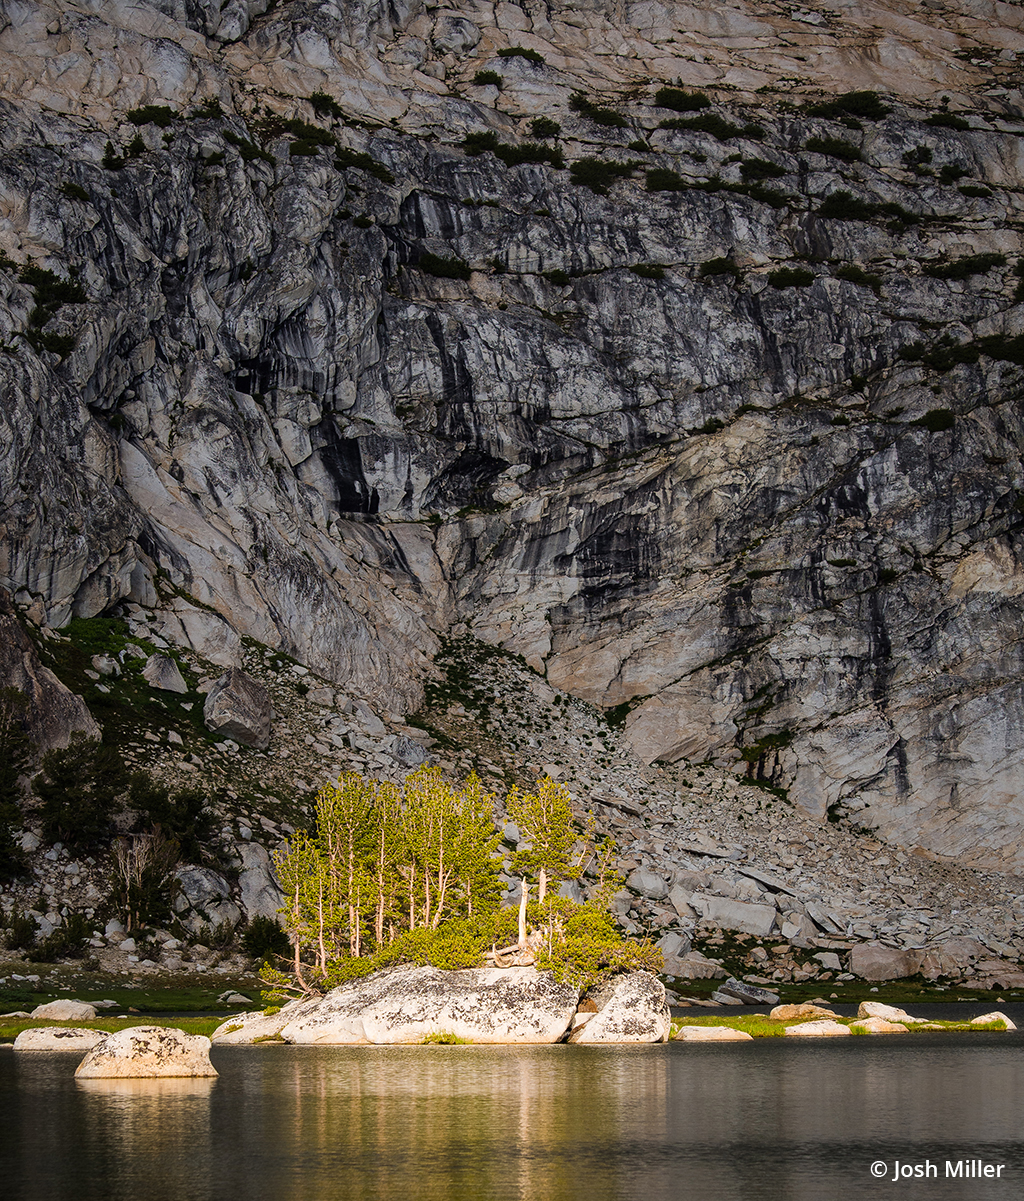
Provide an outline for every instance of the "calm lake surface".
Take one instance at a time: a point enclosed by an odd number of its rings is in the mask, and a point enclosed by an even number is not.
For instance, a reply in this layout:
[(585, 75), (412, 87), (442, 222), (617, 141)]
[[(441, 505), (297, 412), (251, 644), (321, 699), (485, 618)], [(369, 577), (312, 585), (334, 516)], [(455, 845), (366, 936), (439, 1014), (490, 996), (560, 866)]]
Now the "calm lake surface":
[[(0, 1196), (6, 1201), (347, 1201), (353, 1199), (544, 1201), (657, 1201), (680, 1198), (710, 1201), (805, 1201), (881, 1197), (1017, 1199), (1024, 1195), (1024, 1034), (919, 1035), (802, 1042), (771, 1038), (743, 1044), (608, 1047), (215, 1048), (211, 1057), (221, 1074), (217, 1081), (73, 1081), (77, 1056), (0, 1052)], [(965, 1158), (1006, 1165), (1000, 1179), (946, 1179), (946, 1162)], [(892, 1181), (895, 1162), (937, 1165), (937, 1178)], [(873, 1180), (870, 1167), (884, 1161), (888, 1179)]]

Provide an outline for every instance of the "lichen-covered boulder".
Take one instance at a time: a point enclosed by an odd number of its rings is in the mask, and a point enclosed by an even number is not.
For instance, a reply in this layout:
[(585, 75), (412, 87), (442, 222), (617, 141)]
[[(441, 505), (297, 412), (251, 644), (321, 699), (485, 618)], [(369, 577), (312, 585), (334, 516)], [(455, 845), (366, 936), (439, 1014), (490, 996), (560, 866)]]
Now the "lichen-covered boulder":
[(645, 972), (632, 972), (612, 979), (598, 988), (590, 990), (587, 997), (597, 1005), (597, 1012), (582, 1025), (573, 1030), (568, 1041), (581, 1044), (608, 1043), (655, 1043), (668, 1041), (671, 1023), (664, 985), (654, 976)]
[(97, 1011), (95, 1007), (87, 1002), (66, 998), (39, 1005), (31, 1013), (32, 1019), (39, 1019), (57, 1021), (88, 1021), (97, 1018)]
[(83, 1054), (107, 1037), (105, 1032), (78, 1027), (40, 1027), (23, 1030), (15, 1039), (14, 1051), (76, 1051)]
[(157, 1026), (136, 1026), (108, 1035), (88, 1052), (76, 1072), (76, 1078), (128, 1078), (209, 1077), (219, 1075), (209, 1060), (210, 1040), (204, 1036), (186, 1034), (176, 1029)]
[(308, 1011), (287, 1023), (279, 1033), (286, 1042), (301, 1044), (388, 1044), (421, 1042), (427, 1035), (449, 1033), (476, 1043), (510, 1043), (541, 1044), (558, 1042), (564, 1035), (576, 1010), (578, 990), (556, 981), (550, 973), (523, 967), (446, 971), (429, 966), (388, 970), (334, 989)]
[(821, 1017), (831, 1019), (836, 1016), (831, 1009), (809, 1002), (799, 1003), (781, 1004), (774, 1007), (769, 1014), (770, 1019), (784, 1021), (804, 1017)]

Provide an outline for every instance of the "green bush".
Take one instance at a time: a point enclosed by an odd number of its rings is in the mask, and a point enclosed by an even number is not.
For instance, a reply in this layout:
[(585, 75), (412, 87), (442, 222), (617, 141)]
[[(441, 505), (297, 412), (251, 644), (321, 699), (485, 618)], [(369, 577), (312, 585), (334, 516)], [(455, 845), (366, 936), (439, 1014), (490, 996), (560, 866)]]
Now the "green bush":
[(61, 185), (60, 190), (62, 194), (70, 198), (86, 203), (90, 203), (91, 199), (88, 192), (78, 183), (71, 181), (66, 181)]
[(493, 86), (501, 88), (503, 81), (502, 76), (492, 70), (481, 70), (476, 73), (472, 80), (473, 85), (480, 86)]
[(822, 218), (853, 221), (868, 221), (877, 214), (876, 206), (844, 190), (837, 190), (829, 195), (818, 208), (817, 213)]
[(1007, 335), (992, 335), (980, 338), (977, 344), (979, 351), (997, 360), (1010, 362), (1020, 366), (1024, 366), (1024, 335), (1011, 336)]
[(738, 280), (742, 278), (742, 273), (736, 264), (726, 257), (719, 257), (707, 261), (700, 266), (699, 274), (701, 278), (712, 278), (728, 274)]
[(341, 118), (344, 114), (342, 109), (335, 99), (323, 90), (319, 89), (310, 95), (309, 101), (316, 113), (321, 116), (329, 116), (335, 118)]
[(561, 127), (560, 123), (552, 119), (545, 117), (539, 117), (534, 119), (530, 123), (530, 131), (533, 137), (543, 139), (557, 137), (561, 132)]
[(258, 914), (249, 923), (242, 936), (241, 942), (244, 953), (252, 960), (271, 960), (275, 957), (287, 956), (290, 944), (286, 933), (275, 920)]
[(16, 835), (22, 825), (19, 780), (28, 770), (32, 756), (32, 746), (26, 733), (27, 715), (27, 699), (22, 691), (6, 686), (0, 690), (0, 880), (16, 878), (25, 870), (25, 858)]
[(320, 148), (317, 144), (299, 140), (292, 142), (289, 146), (289, 156), (309, 157), (315, 156)]
[(417, 263), (418, 268), (436, 277), (469, 280), (471, 276), (471, 269), (462, 259), (456, 256), (448, 257), (441, 257), (428, 252), (422, 252)]
[(787, 174), (786, 168), (761, 158), (752, 158), (741, 161), (740, 169), (742, 178), (746, 181), (757, 181), (772, 178), (781, 178)]
[(556, 286), (562, 287), (567, 286), (572, 283), (572, 278), (564, 270), (558, 269), (554, 269), (543, 273), (543, 277)]
[(37, 932), (37, 924), (35, 919), (27, 914), (13, 913), (10, 921), (5, 939), (7, 948), (13, 950), (27, 950), (34, 945)]
[(876, 121), (891, 113), (892, 109), (883, 103), (877, 93), (870, 91), (854, 91), (839, 96), (830, 101), (813, 105), (807, 110), (811, 116), (824, 117), (836, 117), (844, 115)]
[(867, 272), (855, 265), (844, 265), (836, 271), (836, 277), (859, 286), (870, 288), (875, 294), (879, 294), (883, 279), (879, 275)]
[(815, 276), (812, 271), (802, 268), (780, 268), (767, 274), (767, 282), (774, 288), (781, 289), (792, 287), (807, 287), (815, 283)]
[(939, 171), (939, 176), (942, 182), (947, 183), (955, 183), (969, 174), (967, 170), (958, 164), (952, 163), (943, 165)]
[(261, 160), (273, 165), (275, 161), (273, 156), (254, 143), (229, 130), (224, 130), (223, 135), (226, 141), (236, 147), (243, 161), (247, 162)]
[(953, 428), (955, 424), (955, 416), (949, 409), (932, 409), (910, 424), (922, 426), (931, 432), (942, 432)]
[(142, 126), (148, 124), (154, 124), (161, 128), (169, 128), (178, 118), (177, 114), (169, 106), (157, 105), (146, 105), (129, 111), (126, 115), (128, 120), (136, 126)]
[(112, 142), (108, 140), (105, 147), (101, 162), (103, 167), (108, 170), (119, 170), (123, 168), (125, 164), (125, 160), (122, 156), (118, 156), (115, 151)]
[(334, 164), (337, 169), (342, 170), (353, 168), (365, 171), (385, 183), (392, 184), (396, 181), (391, 171), (368, 154), (340, 146), (336, 147)]
[(596, 194), (605, 195), (613, 183), (620, 179), (631, 177), (639, 164), (634, 162), (622, 163), (590, 157), (585, 157), (570, 166), (570, 179), (573, 184), (587, 187)]
[(495, 152), (500, 144), (497, 134), (491, 131), (469, 133), (465, 136), (460, 144), (462, 149), (469, 155), (475, 157), (488, 151)]
[(572, 111), (586, 117), (598, 125), (611, 128), (626, 128), (628, 123), (625, 117), (611, 109), (594, 105), (583, 93), (575, 92), (571, 97), (569, 106)]
[(665, 275), (665, 271), (662, 266), (655, 264), (637, 264), (629, 267), (629, 270), (635, 275), (643, 279), (658, 280), (664, 279)]
[(740, 127), (713, 113), (704, 113), (699, 116), (691, 118), (670, 119), (659, 123), (659, 127), (672, 130), (703, 132), (710, 134), (720, 141), (725, 141), (737, 136), (757, 136), (746, 132), (750, 130), (758, 131), (761, 137), (764, 131), (755, 126)]
[(927, 118), (925, 124), (932, 127), (945, 128), (961, 131), (968, 131), (972, 128), (967, 120), (954, 114), (946, 112), (938, 112)]
[(963, 196), (970, 198), (990, 198), (993, 193), (988, 187), (970, 184), (959, 187), (958, 190)]
[(565, 165), (563, 154), (557, 147), (549, 147), (534, 143), (524, 143), (518, 146), (506, 144), (500, 145), (494, 150), (495, 155), (509, 167), (528, 163), (539, 164), (547, 164), (556, 169), (563, 169)]
[(34, 790), (41, 800), (40, 814), (44, 836), (51, 841), (60, 840), (77, 847), (93, 846), (108, 836), (116, 801), (127, 784), (124, 762), (116, 749), (96, 741), (87, 740), (78, 735), (66, 749), (50, 750), (42, 759), (42, 770), (33, 783)]
[(1006, 256), (999, 253), (980, 253), (944, 263), (927, 263), (922, 268), (923, 275), (942, 280), (962, 280), (977, 274), (983, 274), (1006, 264)]
[(81, 913), (72, 912), (65, 918), (60, 926), (55, 929), (34, 948), (32, 956), (35, 961), (43, 963), (50, 963), (62, 958), (83, 958), (85, 945), (91, 935), (90, 924)]
[(665, 168), (654, 168), (646, 171), (646, 188), (648, 192), (665, 191), (685, 191), (691, 186), (684, 178), (675, 171)]
[(654, 102), (657, 107), (665, 108), (679, 112), (690, 112), (705, 109), (711, 106), (711, 100), (704, 94), (700, 92), (689, 92), (675, 87), (662, 87), (655, 94)]
[(862, 155), (859, 147), (845, 140), (834, 137), (810, 137), (805, 144), (806, 150), (842, 160), (848, 162), (862, 161)]
[(535, 65), (542, 65), (546, 62), (544, 58), (540, 53), (534, 49), (520, 46), (519, 45), (497, 50), (497, 56), (503, 58), (509, 58), (520, 57)]

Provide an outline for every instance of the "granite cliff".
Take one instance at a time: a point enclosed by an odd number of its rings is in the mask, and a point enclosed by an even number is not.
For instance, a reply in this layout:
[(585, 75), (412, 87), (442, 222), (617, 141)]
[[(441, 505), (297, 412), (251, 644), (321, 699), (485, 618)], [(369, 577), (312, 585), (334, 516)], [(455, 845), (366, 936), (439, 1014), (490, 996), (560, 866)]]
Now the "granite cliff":
[(155, 613), (163, 639), (228, 666), (252, 638), (398, 717), (420, 707), (441, 639), (454, 629), (509, 649), (561, 690), (612, 712), (641, 761), (705, 760), (785, 789), (810, 818), (847, 818), (924, 857), (1010, 872), (1022, 869), (1024, 736), (1021, 193), (1024, 127), (1018, 56), (1024, 49), (1022, 9), (978, 0), (798, 5), (763, 3), (408, 4), (161, 0), (133, 3), (7, 2), (0, 6), (0, 373), (0, 581), (38, 625), (59, 628), (127, 601)]

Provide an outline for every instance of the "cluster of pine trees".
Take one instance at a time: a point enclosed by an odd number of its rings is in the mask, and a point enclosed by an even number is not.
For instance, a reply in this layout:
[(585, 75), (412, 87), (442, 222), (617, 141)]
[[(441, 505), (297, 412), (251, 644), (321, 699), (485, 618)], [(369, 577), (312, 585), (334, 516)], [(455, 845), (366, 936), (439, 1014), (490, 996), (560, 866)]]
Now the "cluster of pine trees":
[[(545, 776), (529, 794), (514, 788), (505, 798), (505, 812), (521, 835), (510, 867), (523, 878), (520, 909), (501, 909), (503, 858), (500, 833), (494, 825), (494, 800), (474, 774), (459, 786), (445, 781), (437, 767), (426, 766), (407, 777), (402, 785), (349, 773), (318, 792), (313, 829), (296, 834), (274, 858), (285, 899), (281, 915), (292, 945), (288, 972), (267, 966), (263, 976), (272, 989), (312, 991), (400, 962), (430, 963), (447, 968), (478, 966), (488, 959), (503, 964), (499, 946), (517, 962), (534, 962), (570, 979), (589, 980), (622, 966), (658, 967), (656, 949), (623, 943), (606, 907), (616, 883), (607, 870), (611, 847), (595, 847), (591, 830), (574, 827), (569, 790)], [(553, 892), (562, 881), (575, 879), (595, 863), (600, 886), (589, 903), (578, 904)], [(530, 905), (527, 897), (535, 884), (536, 900)]]

